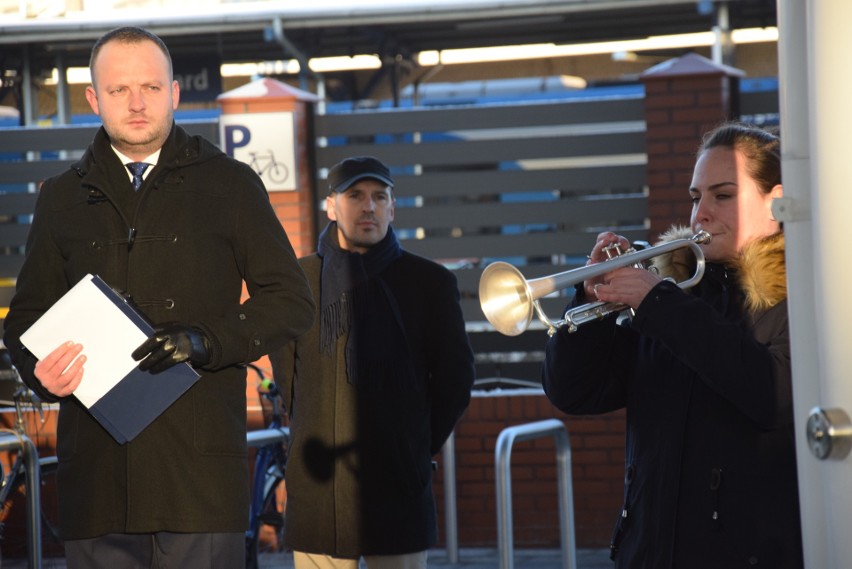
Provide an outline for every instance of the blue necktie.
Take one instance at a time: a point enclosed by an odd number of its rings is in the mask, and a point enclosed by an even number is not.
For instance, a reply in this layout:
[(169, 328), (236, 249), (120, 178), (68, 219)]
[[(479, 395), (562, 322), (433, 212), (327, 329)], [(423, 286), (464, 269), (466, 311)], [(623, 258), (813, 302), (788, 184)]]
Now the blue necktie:
[(138, 191), (141, 186), (143, 180), (142, 175), (146, 170), (149, 164), (144, 162), (132, 162), (132, 163), (125, 164), (132, 174), (133, 175), (132, 182), (134, 189)]

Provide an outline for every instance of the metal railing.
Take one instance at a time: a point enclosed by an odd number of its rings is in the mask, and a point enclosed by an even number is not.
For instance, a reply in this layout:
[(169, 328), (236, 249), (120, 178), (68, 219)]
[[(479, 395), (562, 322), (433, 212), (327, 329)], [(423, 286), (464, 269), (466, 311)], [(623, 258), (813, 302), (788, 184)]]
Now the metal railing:
[(28, 565), (29, 569), (40, 569), (42, 565), (41, 528), (40, 517), (40, 471), (37, 448), (30, 438), (22, 434), (0, 433), (0, 451), (17, 451), (23, 453), (25, 468), (26, 500)]
[(290, 431), (289, 427), (279, 427), (281, 428), (254, 430), (247, 432), (246, 439), (248, 447), (259, 447), (278, 442), (283, 442), (289, 440), (290, 435)]
[(506, 428), (499, 435), (495, 449), (495, 477), (497, 500), (498, 545), (500, 560), (500, 569), (513, 569), (514, 563), (511, 476), (511, 456), (513, 443), (550, 436), (555, 439), (558, 476), (558, 491), (562, 562), (563, 569), (577, 569), (576, 548), (574, 534), (573, 495), (571, 473), (570, 446), (567, 430), (562, 422), (556, 419), (550, 419)]

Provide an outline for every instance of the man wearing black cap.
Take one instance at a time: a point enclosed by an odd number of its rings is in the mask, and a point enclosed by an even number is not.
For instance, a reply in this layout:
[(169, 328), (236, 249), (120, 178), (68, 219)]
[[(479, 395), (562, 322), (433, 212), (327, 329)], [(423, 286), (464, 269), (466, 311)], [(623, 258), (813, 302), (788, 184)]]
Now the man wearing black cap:
[(294, 552), (296, 569), (323, 567), (355, 569), (363, 556), (369, 568), (426, 568), (426, 551), (437, 542), (436, 506), (432, 492), (432, 457), (439, 451), (468, 405), (474, 375), (473, 356), (465, 330), (455, 276), (441, 265), (402, 250), (391, 226), (394, 216), (393, 180), (387, 167), (374, 157), (353, 157), (332, 166), (328, 178), (327, 215), (331, 221), (320, 236), (317, 253), (300, 260), (321, 313), (308, 332), (271, 357), (276, 377), (282, 384), (290, 415), (291, 443), (287, 471), (286, 543)]

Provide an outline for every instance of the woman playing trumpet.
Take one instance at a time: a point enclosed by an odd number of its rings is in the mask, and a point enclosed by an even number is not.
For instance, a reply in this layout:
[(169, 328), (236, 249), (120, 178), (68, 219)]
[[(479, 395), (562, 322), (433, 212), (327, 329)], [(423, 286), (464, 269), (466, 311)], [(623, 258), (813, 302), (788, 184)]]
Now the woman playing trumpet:
[[(579, 285), (575, 306), (596, 300), (626, 304), (635, 311), (631, 320), (618, 322), (615, 316), (585, 325), (573, 334), (562, 328), (548, 341), (542, 381), (548, 398), (558, 409), (573, 415), (596, 414), (626, 408), (626, 468), (623, 509), (619, 512), (611, 546), (615, 567), (633, 569), (770, 567), (774, 569), (803, 567), (795, 455), (783, 230), (770, 211), (772, 199), (782, 196), (779, 139), (764, 130), (728, 122), (703, 137), (688, 194), (692, 201), (691, 230), (669, 232), (663, 239), (684, 237), (703, 229), (713, 234), (711, 243), (701, 246), (708, 264), (700, 284), (685, 292), (663, 277), (689, 275), (689, 253), (681, 249), (654, 260), (660, 273), (631, 267), (618, 269)], [(589, 263), (604, 261), (603, 248), (616, 242), (625, 250), (630, 245), (624, 237), (602, 232), (592, 250)]]

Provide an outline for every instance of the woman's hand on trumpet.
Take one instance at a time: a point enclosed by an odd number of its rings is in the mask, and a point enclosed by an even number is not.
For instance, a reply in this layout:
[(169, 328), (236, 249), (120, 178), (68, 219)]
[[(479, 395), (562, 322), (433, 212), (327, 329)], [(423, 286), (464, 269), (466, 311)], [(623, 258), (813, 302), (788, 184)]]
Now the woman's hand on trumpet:
[[(604, 250), (618, 244), (622, 251), (628, 250), (632, 244), (624, 237), (611, 232), (603, 232), (598, 235), (596, 242), (589, 256), (586, 265), (591, 265), (605, 261), (609, 258)], [(596, 300), (595, 285), (604, 284), (604, 279), (606, 275), (601, 276), (590, 279), (584, 281), (584, 290), (586, 299), (591, 301)]]
[(624, 267), (603, 275), (604, 282), (595, 284), (593, 288), (593, 298), (606, 302), (612, 302), (626, 305), (634, 309), (638, 307), (650, 291), (662, 280), (657, 274), (645, 269), (630, 267)]
[[(648, 270), (630, 267), (624, 267), (602, 275), (598, 277), (584, 281), (584, 291), (587, 299), (592, 301), (598, 300), (623, 304), (636, 309), (650, 290), (660, 282), (660, 277)], [(616, 245), (622, 253), (627, 252), (631, 246), (629, 239), (611, 232), (603, 232), (598, 235), (596, 243), (591, 252), (587, 265), (604, 262), (613, 256), (607, 256), (607, 250)]]

